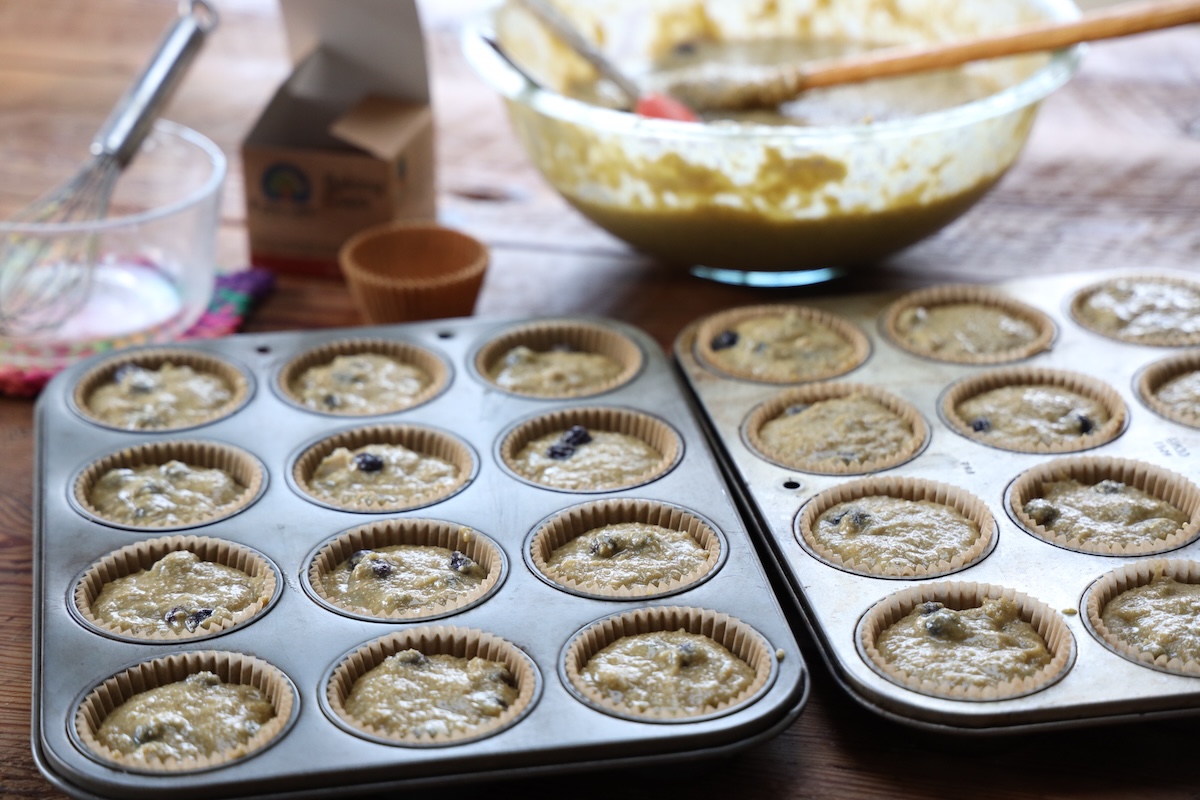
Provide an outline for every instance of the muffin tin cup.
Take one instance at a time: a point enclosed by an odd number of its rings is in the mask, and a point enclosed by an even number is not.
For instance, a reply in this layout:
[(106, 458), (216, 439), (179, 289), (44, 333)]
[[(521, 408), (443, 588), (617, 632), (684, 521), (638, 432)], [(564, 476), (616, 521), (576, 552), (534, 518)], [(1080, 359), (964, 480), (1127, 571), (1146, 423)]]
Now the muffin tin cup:
[(1148, 408), (1165, 419), (1193, 428), (1200, 429), (1200, 403), (1194, 408), (1177, 408), (1167, 404), (1159, 397), (1159, 393), (1165, 384), (1175, 379), (1194, 373), (1200, 373), (1200, 351), (1191, 351), (1154, 362), (1139, 372), (1134, 383), (1138, 397)]
[[(1179, 289), (1189, 293), (1194, 306), (1186, 314), (1194, 321), (1200, 308), (1200, 282), (1174, 275), (1147, 273), (1134, 276), (1122, 276), (1097, 282), (1081, 289), (1070, 298), (1069, 312), (1076, 323), (1097, 334), (1122, 342), (1141, 345), (1161, 347), (1179, 347), (1200, 345), (1200, 327), (1193, 330), (1153, 330), (1140, 334), (1128, 332), (1128, 324), (1120, 326), (1109, 326), (1088, 319), (1087, 307), (1096, 296), (1108, 291), (1123, 292), (1127, 287)], [(1162, 300), (1150, 302), (1150, 309), (1157, 318), (1162, 316)], [(1121, 314), (1116, 314), (1118, 319), (1122, 319)]]
[[(157, 643), (208, 638), (249, 622), (263, 613), (278, 597), (282, 589), (277, 567), (261, 553), (244, 545), (205, 536), (186, 536), (174, 535), (133, 543), (110, 553), (92, 564), (75, 583), (70, 610), (85, 624), (109, 636), (126, 641)], [(124, 625), (106, 622), (94, 616), (93, 603), (107, 584), (151, 568), (167, 554), (186, 551), (196, 554), (202, 562), (211, 562), (235, 569), (262, 580), (262, 587), (258, 598), (251, 604), (226, 616), (212, 616), (198, 624), (193, 631), (171, 629), (143, 632), (135, 631)]]

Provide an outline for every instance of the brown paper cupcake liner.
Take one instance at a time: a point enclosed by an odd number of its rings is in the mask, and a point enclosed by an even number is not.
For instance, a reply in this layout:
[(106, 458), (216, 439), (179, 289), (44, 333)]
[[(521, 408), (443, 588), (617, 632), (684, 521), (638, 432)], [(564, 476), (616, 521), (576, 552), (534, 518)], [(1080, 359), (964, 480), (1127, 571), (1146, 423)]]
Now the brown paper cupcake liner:
[[(71, 396), (71, 404), (77, 413), (98, 425), (119, 430), (136, 430), (141, 433), (175, 431), (198, 427), (232, 415), (241, 409), (249, 400), (253, 390), (253, 382), (247, 371), (227, 359), (199, 351), (181, 348), (153, 348), (126, 352), (105, 360), (85, 373), (76, 385)], [(216, 376), (227, 386), (232, 395), (228, 401), (201, 418), (177, 424), (135, 429), (118, 426), (97, 417), (89, 405), (93, 393), (102, 386), (112, 383), (118, 370), (128, 365), (155, 371), (168, 363), (177, 367), (188, 366), (196, 372)]]
[[(1152, 464), (1133, 460), (1108, 457), (1070, 457), (1058, 459), (1035, 467), (1019, 475), (1009, 487), (1007, 505), (1009, 514), (1017, 524), (1031, 534), (1057, 546), (1076, 551), (1115, 556), (1157, 554), (1177, 548), (1193, 540), (1200, 532), (1200, 489), (1183, 476)], [(1104, 480), (1118, 481), (1157, 498), (1187, 514), (1189, 519), (1178, 531), (1163, 539), (1117, 546), (1084, 542), (1052, 532), (1035, 522), (1023, 509), (1027, 502), (1042, 495), (1044, 484), (1072, 479), (1084, 485), (1094, 485)]]
[[(298, 693), (289, 678), (275, 666), (255, 657), (233, 652), (209, 651), (193, 651), (163, 657), (141, 663), (111, 677), (91, 690), (84, 698), (76, 711), (72, 732), (81, 751), (109, 765), (131, 772), (166, 773), (192, 772), (217, 768), (256, 754), (279, 739), (293, 722), (299, 710)], [(97, 733), (106, 718), (121, 705), (137, 694), (184, 680), (188, 676), (203, 671), (213, 672), (225, 683), (254, 686), (264, 692), (274, 708), (275, 716), (265, 724), (245, 743), (219, 753), (181, 759), (170, 758), (136, 763), (103, 745), (97, 738)]]
[[(803, 506), (796, 519), (795, 531), (799, 542), (819, 559), (837, 568), (863, 575), (904, 579), (937, 577), (964, 569), (976, 563), (986, 556), (996, 543), (997, 525), (986, 504), (970, 493), (955, 486), (922, 479), (889, 476), (857, 480), (835, 486), (818, 494)], [(916, 502), (927, 501), (951, 508), (974, 523), (980, 532), (969, 547), (949, 558), (927, 563), (912, 563), (899, 568), (894, 565), (879, 566), (846, 558), (816, 538), (813, 529), (820, 515), (838, 504), (872, 496), (883, 496)]]
[[(1113, 440), (1123, 432), (1128, 421), (1128, 412), (1125, 402), (1115, 390), (1103, 382), (1089, 376), (1064, 370), (1028, 367), (1013, 367), (968, 377), (953, 384), (943, 393), (939, 408), (940, 415), (949, 427), (961, 436), (1001, 450), (1039, 454), (1054, 454), (1076, 452), (1094, 448)], [(1020, 443), (1011, 443), (974, 429), (970, 421), (957, 414), (957, 405), (990, 391), (1009, 386), (1034, 386), (1059, 389), (1077, 394), (1100, 403), (1110, 416), (1107, 422), (1077, 437), (1025, 446)]]
[[(337, 416), (371, 416), (405, 410), (424, 404), (444, 391), (449, 381), (449, 369), (444, 361), (426, 349), (400, 340), (376, 338), (337, 340), (302, 353), (285, 364), (279, 373), (276, 385), (282, 396), (291, 403), (307, 410)], [(361, 413), (354, 410), (314, 409), (306, 406), (295, 390), (296, 383), (308, 369), (329, 364), (338, 356), (369, 354), (389, 357), (402, 364), (418, 368), (429, 376), (430, 382), (423, 390), (409, 400), (404, 400), (386, 411)]]
[[(862, 364), (870, 353), (870, 343), (864, 333), (854, 324), (841, 316), (811, 307), (791, 304), (772, 304), (740, 307), (721, 312), (701, 321), (697, 328), (695, 343), (696, 355), (701, 364), (711, 370), (730, 377), (764, 383), (785, 384), (804, 383), (832, 378), (848, 373)], [(750, 318), (776, 316), (786, 312), (793, 312), (814, 323), (828, 328), (845, 340), (852, 347), (852, 354), (843, 362), (801, 377), (773, 378), (734, 368), (722, 363), (712, 345), (716, 336)]]
[[(782, 467), (821, 475), (849, 475), (870, 473), (897, 466), (914, 458), (924, 447), (929, 437), (929, 428), (918, 410), (913, 405), (893, 394), (873, 385), (845, 383), (820, 383), (786, 390), (761, 404), (752, 410), (742, 425), (742, 434), (748, 446), (763, 459)], [(860, 394), (875, 400), (901, 417), (913, 432), (896, 453), (860, 462), (840, 463), (829, 461), (806, 461), (775, 450), (761, 437), (761, 430), (766, 423), (780, 416), (790, 406), (847, 397)]]
[[(502, 437), (498, 450), (499, 459), (518, 480), (544, 488), (582, 493), (615, 491), (643, 485), (661, 477), (674, 468), (682, 457), (683, 445), (679, 435), (668, 424), (656, 418), (634, 410), (614, 407), (577, 407), (548, 413), (519, 424)], [(661, 460), (644, 473), (619, 485), (607, 485), (588, 488), (564, 489), (539, 482), (522, 474), (515, 465), (515, 458), (526, 445), (540, 437), (559, 431), (565, 431), (578, 424), (588, 430), (623, 434), (637, 438), (662, 455)]]
[[(468, 527), (447, 521), (427, 519), (399, 519), (376, 522), (350, 529), (319, 548), (311, 559), (306, 573), (307, 585), (319, 601), (334, 610), (362, 619), (387, 621), (429, 619), (445, 616), (465, 610), (483, 601), (499, 586), (505, 571), (505, 561), (502, 552), (490, 538)], [(323, 578), (358, 551), (396, 546), (437, 547), (460, 552), (481, 566), (487, 572), (482, 583), (469, 593), (465, 593), (448, 603), (401, 609), (388, 609), (356, 606), (343, 599), (330, 596), (324, 587)]]
[(1200, 429), (1200, 405), (1193, 409), (1178, 409), (1170, 407), (1159, 399), (1158, 392), (1169, 381), (1194, 372), (1200, 372), (1200, 351), (1191, 351), (1152, 363), (1139, 373), (1135, 382), (1136, 391), (1140, 399), (1150, 410), (1164, 418), (1190, 427)]
[[(1061, 615), (1044, 603), (1025, 594), (1002, 586), (969, 582), (940, 582), (912, 587), (884, 598), (866, 612), (859, 622), (856, 639), (860, 655), (869, 666), (887, 680), (912, 691), (927, 695), (965, 701), (992, 701), (1013, 699), (1044, 690), (1065, 676), (1075, 660), (1076, 648), (1074, 639)], [(876, 646), (879, 635), (924, 602), (937, 601), (952, 609), (961, 610), (979, 607), (985, 599), (1011, 599), (1020, 609), (1020, 618), (1032, 625), (1046, 645), (1052, 660), (1034, 675), (1002, 681), (985, 687), (960, 685), (946, 680), (923, 679), (910, 674), (885, 661)]]
[[(1056, 335), (1055, 324), (1046, 314), (997, 290), (977, 285), (956, 284), (931, 287), (906, 294), (896, 300), (883, 313), (880, 322), (883, 333), (898, 347), (919, 356), (940, 362), (981, 365), (1005, 363), (1025, 359), (1049, 349)], [(905, 340), (904, 334), (898, 329), (898, 324), (905, 311), (916, 308), (955, 305), (960, 304), (975, 305), (1000, 311), (1029, 323), (1035, 330), (1034, 338), (1022, 345), (991, 353), (978, 354), (938, 353), (923, 349)]]
[[(277, 598), (282, 587), (275, 566), (259, 552), (240, 544), (204, 536), (184, 536), (174, 535), (134, 543), (108, 554), (91, 565), (77, 581), (73, 594), (74, 610), (86, 624), (104, 633), (121, 639), (150, 642), (188, 640), (212, 636), (243, 624), (259, 615)], [(168, 629), (161, 631), (139, 632), (119, 623), (111, 623), (98, 619), (93, 612), (92, 605), (106, 584), (150, 568), (168, 554), (185, 550), (194, 553), (203, 561), (217, 563), (263, 579), (262, 593), (255, 602), (225, 618), (210, 617), (199, 624), (194, 631)]]
[(1123, 276), (1101, 281), (1081, 289), (1071, 298), (1069, 309), (1071, 317), (1084, 328), (1107, 338), (1141, 345), (1175, 347), (1200, 345), (1200, 331), (1189, 332), (1169, 329), (1140, 335), (1128, 334), (1121, 330), (1107, 330), (1084, 317), (1083, 310), (1090, 299), (1098, 293), (1121, 283), (1131, 283), (1186, 288), (1200, 295), (1200, 283), (1171, 275), (1145, 274)]
[[(355, 735), (385, 744), (422, 747), (456, 745), (474, 741), (499, 733), (516, 724), (531, 710), (541, 692), (541, 677), (532, 659), (513, 644), (497, 636), (480, 630), (448, 626), (424, 626), (396, 632), (364, 644), (349, 654), (333, 667), (326, 680), (323, 699), (326, 712), (336, 724)], [(390, 656), (407, 649), (414, 649), (428, 656), (441, 654), (466, 659), (477, 657), (505, 664), (514, 681), (518, 692), (516, 700), (498, 716), (465, 732), (419, 736), (411, 733), (393, 734), (360, 722), (346, 712), (345, 703), (358, 680)]]
[(484, 380), (495, 385), (493, 374), (505, 355), (515, 347), (523, 346), (540, 353), (565, 345), (573, 351), (608, 356), (622, 366), (618, 375), (602, 384), (570, 390), (561, 393), (539, 394), (500, 387), (504, 391), (531, 397), (562, 398), (594, 396), (628, 383), (642, 368), (644, 357), (640, 347), (625, 335), (613, 329), (588, 323), (565, 320), (546, 320), (525, 325), (503, 332), (480, 348), (474, 358), (475, 369)]
[[(132, 530), (168, 531), (206, 525), (229, 517), (245, 509), (261, 496), (266, 486), (266, 472), (261, 462), (249, 453), (231, 445), (211, 441), (191, 440), (173, 440), (142, 444), (112, 453), (86, 466), (73, 481), (72, 501), (82, 513), (106, 524)], [(193, 468), (223, 470), (245, 489), (237, 499), (192, 522), (176, 524), (136, 524), (106, 518), (91, 502), (90, 495), (98, 480), (111, 470), (164, 464), (172, 460), (181, 462)]]
[(1091, 633), (1110, 650), (1128, 660), (1141, 665), (1169, 673), (1200, 677), (1200, 662), (1191, 659), (1169, 658), (1166, 654), (1154, 655), (1137, 648), (1110, 630), (1101, 617), (1108, 603), (1124, 592), (1149, 584), (1157, 577), (1166, 577), (1185, 584), (1200, 584), (1200, 562), (1179, 560), (1151, 560), (1137, 562), (1117, 569), (1099, 578), (1085, 593), (1083, 607), (1085, 621)]
[[(369, 426), (350, 430), (325, 438), (306, 448), (294, 462), (291, 473), (295, 486), (310, 500), (326, 507), (364, 513), (388, 513), (414, 509), (440, 502), (462, 490), (473, 477), (476, 460), (467, 445), (446, 433), (421, 426), (400, 424)], [(322, 460), (339, 447), (355, 450), (368, 445), (399, 445), (422, 455), (438, 458), (452, 464), (458, 469), (458, 482), (453, 486), (431, 490), (411, 496), (404, 501), (389, 505), (369, 505), (364, 503), (340, 502), (322, 496), (314, 491), (309, 482)]]
[[(648, 598), (665, 596), (684, 590), (711, 576), (723, 562), (726, 552), (721, 536), (711, 524), (696, 515), (681, 508), (650, 500), (612, 499), (593, 502), (567, 509), (550, 518), (534, 530), (526, 546), (526, 553), (534, 570), (551, 584), (575, 594), (598, 599)], [(557, 573), (549, 563), (554, 551), (582, 535), (601, 527), (621, 523), (636, 523), (659, 526), (672, 530), (685, 531), (708, 555), (704, 564), (679, 577), (615, 587), (591, 580), (578, 580)]]
[[(776, 674), (776, 652), (764, 636), (742, 621), (725, 613), (699, 608), (668, 606), (632, 610), (596, 621), (575, 634), (566, 644), (560, 666), (565, 685), (579, 700), (607, 714), (641, 722), (684, 723), (724, 715), (748, 706), (763, 695)], [(755, 670), (755, 677), (751, 684), (737, 696), (690, 716), (674, 709), (653, 709), (642, 712), (604, 696), (584, 680), (581, 673), (590, 659), (600, 651), (623, 637), (663, 631), (678, 631), (705, 636), (724, 647)]]

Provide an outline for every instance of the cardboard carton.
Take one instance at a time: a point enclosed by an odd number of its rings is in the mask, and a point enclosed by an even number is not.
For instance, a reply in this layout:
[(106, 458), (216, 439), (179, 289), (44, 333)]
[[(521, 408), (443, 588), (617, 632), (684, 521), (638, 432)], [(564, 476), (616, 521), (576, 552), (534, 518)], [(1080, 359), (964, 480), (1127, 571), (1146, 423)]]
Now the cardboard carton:
[(436, 214), (433, 119), (430, 107), (423, 39), (414, 0), (280, 0), (294, 68), (243, 140), (242, 155), (251, 263), (282, 271), (339, 277), (336, 256), (342, 242), (366, 227), (396, 219), (433, 220)]

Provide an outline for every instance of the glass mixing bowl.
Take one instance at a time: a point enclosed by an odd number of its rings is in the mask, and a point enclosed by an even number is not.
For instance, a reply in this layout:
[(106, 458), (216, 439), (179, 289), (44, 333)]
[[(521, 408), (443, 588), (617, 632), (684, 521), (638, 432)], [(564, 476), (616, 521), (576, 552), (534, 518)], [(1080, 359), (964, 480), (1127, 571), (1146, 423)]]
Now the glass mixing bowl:
[[(968, 101), (892, 119), (862, 117), (847, 124), (767, 124), (751, 120), (692, 123), (646, 118), (605, 106), (604, 95), (579, 92), (595, 73), (523, 11), (506, 3), (471, 21), (463, 32), (464, 53), (474, 68), (505, 100), (511, 123), (528, 156), (549, 183), (588, 219), (640, 250), (714, 280), (754, 285), (802, 285), (877, 261), (938, 231), (977, 202), (1013, 164), (1031, 129), (1040, 101), (1067, 82), (1077, 67), (1081, 48), (981, 62), (956, 69), (994, 89)], [(718, 0), (557, 0), (556, 5), (590, 39), (637, 80), (665, 53), (690, 48), (696, 40), (750, 42), (809, 37), (873, 46), (955, 39), (1034, 22), (1076, 17), (1079, 10), (1068, 0), (905, 0), (839, 0), (835, 3), (725, 2)], [(486, 42), (490, 38), (520, 67), (519, 71)], [(864, 90), (836, 87), (825, 91), (845, 93)]]

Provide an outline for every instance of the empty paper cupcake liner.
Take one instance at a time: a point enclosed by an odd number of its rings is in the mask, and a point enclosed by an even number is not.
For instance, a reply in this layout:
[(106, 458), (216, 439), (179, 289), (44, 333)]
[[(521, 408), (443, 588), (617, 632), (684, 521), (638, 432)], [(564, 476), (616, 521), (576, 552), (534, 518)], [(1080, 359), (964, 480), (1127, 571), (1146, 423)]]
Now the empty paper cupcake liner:
[[(1129, 332), (1128, 320), (1117, 316), (1117, 326), (1088, 318), (1087, 308), (1090, 301), (1098, 294), (1125, 285), (1156, 286), (1170, 289), (1175, 288), (1188, 292), (1200, 301), (1200, 283), (1171, 275), (1144, 274), (1135, 276), (1127, 276), (1104, 280), (1086, 287), (1079, 291), (1071, 298), (1069, 309), (1072, 318), (1083, 327), (1093, 332), (1109, 338), (1141, 345), (1173, 347), (1199, 345), (1200, 341), (1200, 328), (1182, 330), (1159, 326), (1139, 332)], [(1164, 313), (1161, 303), (1152, 303), (1149, 312), (1153, 318), (1160, 321)], [(1186, 311), (1181, 314), (1191, 322), (1197, 318), (1195, 311)]]
[[(289, 678), (275, 666), (255, 657), (235, 652), (193, 651), (166, 656), (138, 664), (109, 678), (88, 692), (78, 705), (71, 731), (76, 744), (84, 753), (112, 767), (131, 772), (160, 773), (192, 772), (213, 769), (256, 754), (280, 739), (299, 712), (298, 693)], [(135, 762), (101, 743), (96, 736), (106, 718), (124, 703), (138, 694), (181, 681), (191, 675), (205, 671), (214, 673), (223, 683), (249, 685), (263, 691), (274, 708), (275, 715), (244, 743), (224, 751), (199, 757), (156, 759)]]
[[(132, 641), (161, 642), (207, 638), (243, 624), (261, 614), (278, 596), (282, 588), (277, 569), (264, 555), (246, 546), (210, 537), (172, 535), (135, 543), (110, 553), (94, 563), (84, 572), (75, 585), (72, 610), (84, 623), (114, 638)], [(262, 579), (262, 590), (256, 601), (224, 618), (213, 616), (201, 621), (193, 631), (168, 629), (161, 631), (137, 632), (124, 625), (98, 619), (93, 612), (93, 604), (105, 586), (114, 581), (151, 568), (167, 554), (186, 550), (197, 555), (201, 561), (216, 563)]]
[[(350, 529), (319, 548), (308, 562), (309, 566), (305, 574), (307, 589), (323, 604), (335, 611), (361, 619), (384, 621), (406, 621), (442, 617), (462, 611), (484, 601), (502, 582), (506, 569), (506, 562), (502, 552), (490, 538), (471, 528), (452, 522), (428, 519), (397, 519), (377, 522)], [(401, 545), (417, 547), (436, 547), (460, 552), (482, 567), (486, 573), (480, 585), (447, 603), (397, 609), (374, 608), (357, 606), (344, 599), (331, 596), (326, 589), (322, 578), (357, 552)]]
[[(364, 644), (342, 658), (327, 675), (324, 681), (323, 707), (331, 720), (350, 733), (383, 744), (417, 747), (457, 745), (478, 740), (504, 731), (519, 722), (533, 707), (541, 693), (541, 677), (532, 659), (513, 644), (495, 635), (475, 629), (446, 626), (425, 626), (396, 632)], [(480, 658), (505, 664), (518, 690), (516, 699), (498, 716), (467, 731), (447, 734), (393, 734), (357, 720), (347, 712), (345, 704), (357, 681), (392, 655), (412, 648), (427, 656), (447, 655), (462, 659)]]
[(1200, 373), (1200, 351), (1192, 351), (1155, 362), (1143, 369), (1135, 379), (1135, 386), (1138, 396), (1147, 407), (1164, 418), (1187, 426), (1200, 429), (1200, 402), (1191, 407), (1177, 407), (1167, 404), (1160, 398), (1159, 394), (1164, 385), (1173, 380), (1194, 373)]
[[(1069, 457), (1055, 460), (1035, 467), (1019, 475), (1008, 488), (1007, 510), (1014, 522), (1031, 534), (1053, 544), (1066, 549), (1111, 556), (1156, 554), (1175, 549), (1195, 539), (1200, 531), (1200, 490), (1185, 477), (1158, 466), (1134, 460), (1105, 457)], [(1029, 501), (1042, 496), (1045, 484), (1073, 479), (1086, 486), (1092, 486), (1106, 480), (1114, 480), (1144, 492), (1178, 509), (1188, 516), (1188, 521), (1172, 534), (1164, 538), (1119, 545), (1086, 542), (1050, 531), (1033, 520), (1023, 508)]]
[[(856, 639), (860, 655), (869, 666), (889, 681), (920, 694), (966, 701), (997, 701), (1021, 697), (1046, 689), (1065, 676), (1075, 659), (1076, 649), (1074, 639), (1061, 615), (1042, 602), (1018, 591), (1000, 586), (967, 582), (941, 582), (912, 587), (884, 598), (865, 613), (858, 625)], [(954, 610), (977, 608), (988, 598), (1012, 600), (1020, 610), (1020, 618), (1032, 626), (1044, 642), (1051, 660), (1033, 675), (996, 682), (985, 687), (957, 684), (945, 679), (936, 680), (912, 675), (887, 662), (876, 647), (877, 637), (924, 602), (936, 601)]]
[[(1049, 349), (1056, 335), (1054, 323), (1045, 313), (991, 288), (973, 285), (942, 285), (919, 290), (900, 297), (887, 308), (880, 319), (882, 332), (898, 347), (919, 356), (942, 362), (980, 365), (1005, 363), (1024, 359)], [(899, 326), (902, 317), (909, 309), (926, 308), (952, 305), (971, 305), (999, 311), (1028, 323), (1035, 331), (1030, 340), (1018, 346), (990, 353), (942, 353), (930, 351), (908, 341)]]
[[(839, 569), (870, 576), (907, 579), (936, 577), (961, 570), (978, 562), (988, 554), (996, 543), (997, 525), (986, 504), (975, 496), (954, 486), (923, 479), (890, 476), (858, 480), (834, 486), (815, 496), (802, 507), (796, 519), (795, 530), (800, 544), (821, 560)], [(821, 541), (814, 533), (814, 527), (821, 515), (838, 504), (872, 496), (882, 496), (917, 502), (926, 501), (950, 508), (974, 523), (979, 534), (970, 545), (950, 558), (927, 562), (907, 564), (901, 567), (890, 563), (883, 566), (857, 561), (852, 557), (846, 557)]]
[[(949, 427), (962, 436), (998, 449), (1039, 454), (1056, 454), (1082, 451), (1096, 447), (1113, 440), (1123, 432), (1128, 422), (1127, 407), (1120, 395), (1105, 383), (1089, 376), (1069, 371), (1044, 368), (1014, 367), (968, 377), (953, 384), (943, 393), (939, 406), (940, 415)], [(971, 420), (964, 419), (956, 410), (960, 404), (988, 392), (1005, 387), (1022, 387), (1026, 386), (1067, 391), (1095, 401), (1105, 409), (1109, 417), (1107, 422), (1073, 438), (1061, 437), (1053, 441), (1030, 444), (1007, 442), (997, 435), (989, 435), (989, 431), (976, 431)]]
[[(720, 535), (712, 525), (700, 517), (681, 508), (654, 501), (631, 499), (610, 499), (581, 505), (559, 512), (534, 529), (526, 544), (525, 553), (533, 569), (549, 583), (577, 595), (601, 599), (649, 598), (669, 595), (691, 587), (714, 574), (724, 560), (727, 553)], [(637, 523), (686, 532), (708, 555), (704, 563), (675, 577), (667, 575), (654, 581), (616, 586), (607, 585), (598, 580), (578, 579), (561, 574), (549, 562), (555, 551), (582, 535), (599, 528), (620, 523)]]

